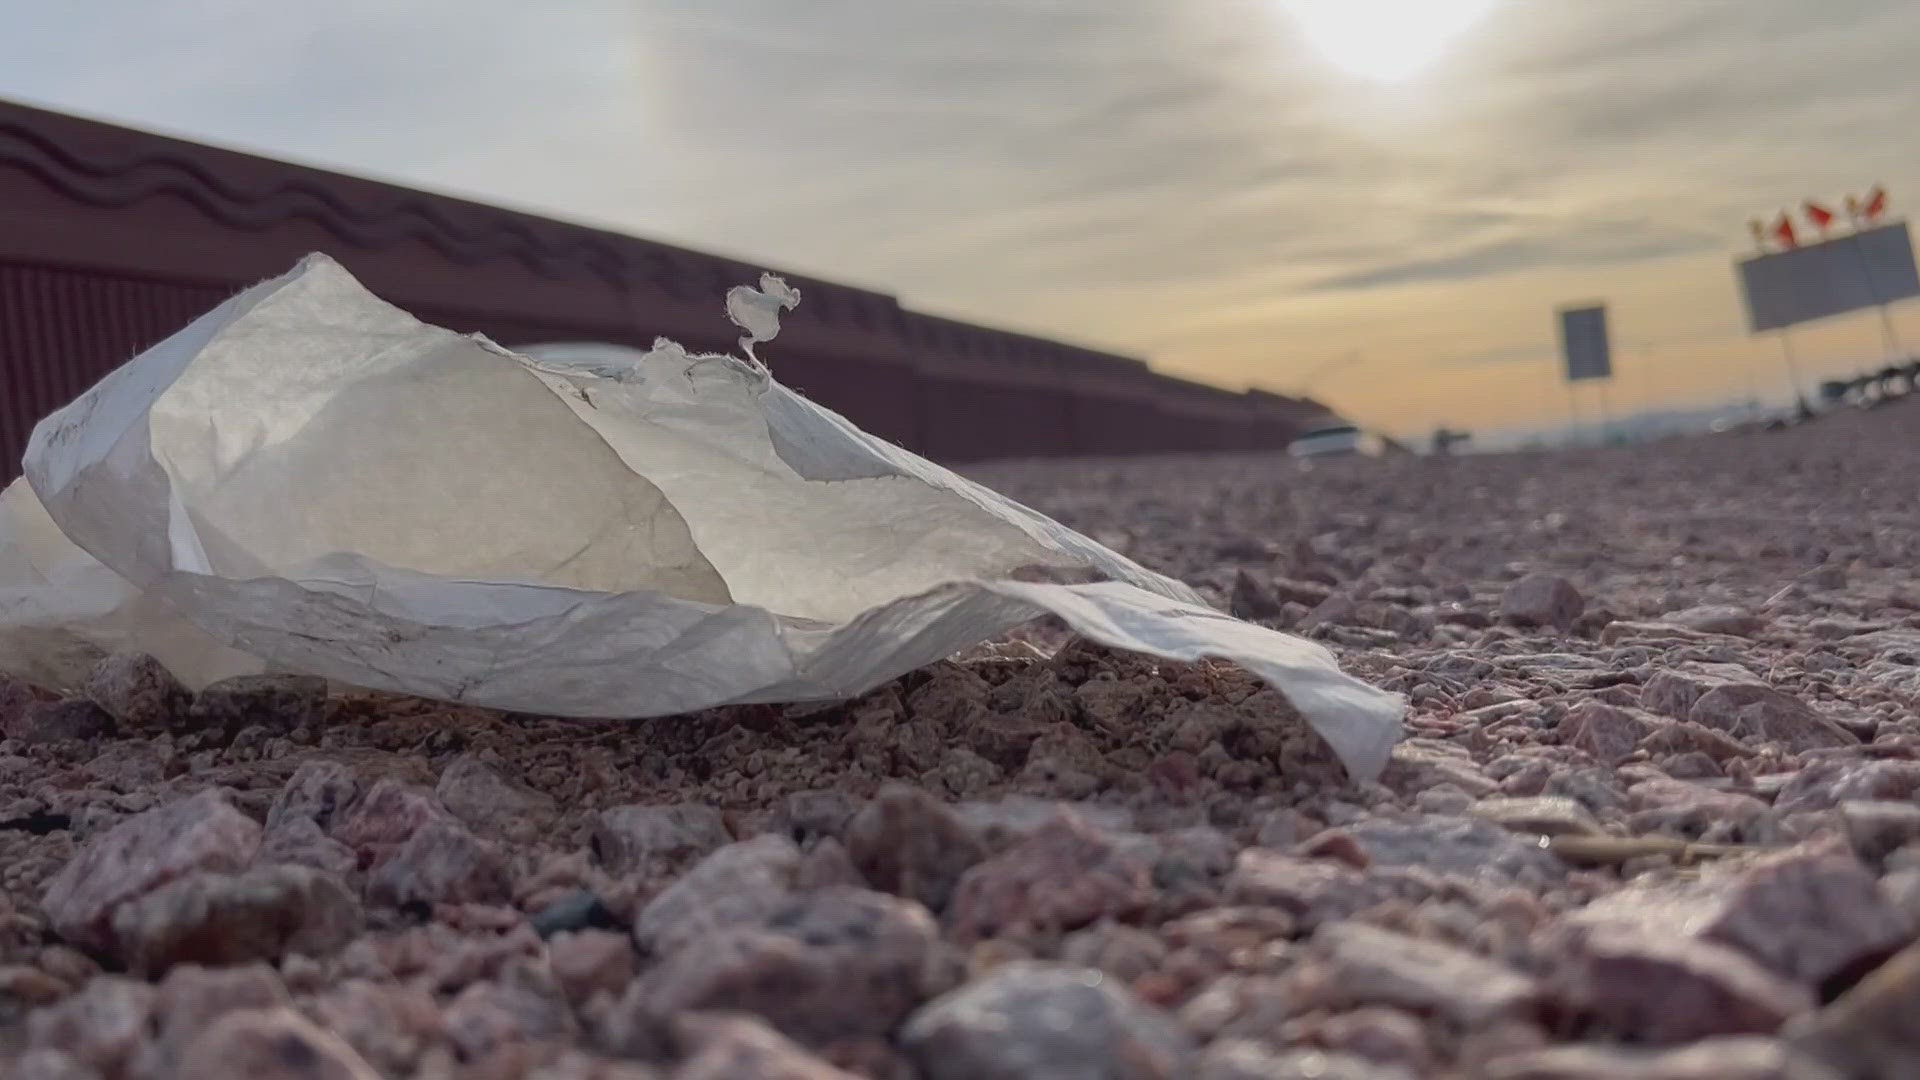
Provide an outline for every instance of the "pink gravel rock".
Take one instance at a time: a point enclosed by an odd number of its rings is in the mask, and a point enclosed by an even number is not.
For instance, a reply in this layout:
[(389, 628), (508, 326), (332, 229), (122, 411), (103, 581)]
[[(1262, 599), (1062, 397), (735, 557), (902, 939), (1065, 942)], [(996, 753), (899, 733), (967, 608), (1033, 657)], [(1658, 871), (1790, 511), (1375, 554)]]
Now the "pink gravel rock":
[(123, 730), (135, 733), (155, 733), (176, 728), (186, 717), (193, 701), (192, 693), (154, 658), (142, 653), (121, 652), (110, 655), (95, 666), (85, 686), (85, 695), (115, 719)]
[(511, 978), (496, 982), (477, 982), (463, 989), (447, 1006), (442, 1017), (449, 1042), (464, 1060), (482, 1060), (504, 1048), (527, 1043), (570, 1041), (576, 1033), (571, 1010), (555, 988), (540, 986), (525, 978)]
[(1414, 1075), (1428, 1074), (1437, 1065), (1423, 1019), (1409, 1012), (1394, 1008), (1366, 1007), (1335, 1015), (1303, 1027), (1309, 1043), (1333, 1052), (1351, 1054), (1379, 1065), (1401, 1068)]
[(1789, 753), (1859, 744), (1859, 739), (1835, 722), (1817, 712), (1801, 700), (1770, 687), (1750, 684), (1728, 684), (1708, 690), (1694, 704), (1686, 718), (1707, 727), (1722, 730), (1752, 745), (1777, 742)]
[(866, 880), (876, 888), (920, 902), (936, 913), (945, 911), (964, 874), (987, 856), (985, 845), (948, 808), (916, 788), (890, 784), (856, 814), (846, 828), (847, 851)]
[(1499, 789), (1498, 782), (1483, 773), (1465, 747), (1425, 740), (1409, 740), (1393, 748), (1388, 766), (1380, 782), (1395, 791), (1419, 791), (1442, 784), (1451, 784), (1467, 794), (1476, 797), (1492, 794)]
[(37, 701), (28, 703), (0, 732), (7, 738), (28, 746), (68, 741), (94, 740), (112, 734), (115, 729), (113, 718), (90, 700), (81, 697), (57, 701)]
[(413, 1075), (421, 1056), (430, 1048), (440, 1045), (446, 1039), (444, 1015), (430, 992), (422, 986), (348, 979), (330, 988), (305, 1003), (303, 1007), (316, 1023), (344, 1040), (381, 1073), (390, 1076)]
[(1730, 685), (1765, 687), (1765, 683), (1747, 669), (1738, 665), (1717, 663), (1689, 663), (1659, 670), (1642, 686), (1641, 698), (1642, 707), (1656, 714), (1676, 719), (1686, 719), (1699, 699), (1711, 690)]
[(900, 1031), (900, 1043), (926, 1080), (1174, 1080), (1191, 1075), (1196, 1055), (1192, 1042), (1168, 1017), (1147, 1008), (1096, 970), (1023, 962), (1005, 965), (933, 1001), (917, 1012)]
[(821, 838), (845, 839), (850, 822), (863, 806), (862, 801), (843, 791), (824, 789), (791, 792), (778, 803), (768, 815), (760, 831), (783, 834), (804, 847)]
[(122, 954), (133, 969), (155, 975), (179, 964), (228, 965), (257, 960), (276, 960), (288, 954), (327, 956), (348, 944), (362, 929), (360, 902), (336, 877), (307, 867), (282, 865), (251, 870), (237, 875), (196, 871), (118, 907), (111, 923)]
[(1750, 1036), (1705, 1039), (1686, 1048), (1658, 1051), (1591, 1046), (1563, 1046), (1503, 1056), (1490, 1063), (1483, 1074), (1485, 1080), (1842, 1080), (1816, 1064), (1799, 1056), (1777, 1040)]
[(28, 706), (41, 698), (40, 693), (23, 681), (0, 673), (0, 731), (4, 730), (18, 719), (25, 711)]
[(239, 870), (251, 860), (260, 842), (260, 826), (231, 806), (224, 794), (210, 789), (129, 818), (87, 844), (49, 883), (41, 904), (61, 937), (83, 948), (112, 952), (117, 943), (112, 920), (118, 908), (195, 871), (229, 872)]
[(1279, 599), (1284, 603), (1295, 603), (1311, 607), (1325, 601), (1333, 592), (1333, 587), (1325, 583), (1282, 577), (1270, 579), (1269, 584)]
[(591, 841), (596, 858), (609, 872), (617, 875), (636, 874), (648, 880), (662, 878), (680, 871), (733, 841), (722, 815), (710, 806), (687, 803), (667, 805), (626, 805), (605, 810), (595, 817)]
[(949, 915), (958, 941), (963, 945), (1021, 928), (1070, 930), (1107, 918), (1118, 918), (1143, 909), (1154, 899), (1151, 862), (1085, 821), (1070, 816), (1054, 820), (1008, 850), (968, 869), (958, 881)]
[(1287, 913), (1304, 929), (1343, 919), (1384, 898), (1387, 892), (1369, 881), (1367, 875), (1342, 864), (1298, 857), (1258, 848), (1243, 849), (1226, 884), (1225, 896), (1229, 903), (1270, 907)]
[(1502, 598), (1501, 615), (1503, 620), (1516, 626), (1571, 628), (1586, 610), (1586, 601), (1577, 588), (1565, 578), (1549, 574), (1529, 574), (1508, 586)]
[(146, 1044), (130, 1070), (136, 1074), (177, 1075), (179, 1056), (196, 1037), (221, 1016), (241, 1009), (269, 1009), (291, 1005), (287, 990), (273, 968), (257, 963), (244, 966), (211, 969), (189, 964), (173, 969), (160, 985), (155, 1010), (157, 1039)]
[(1068, 935), (1061, 944), (1059, 960), (1076, 966), (1097, 969), (1128, 984), (1158, 969), (1165, 961), (1169, 952), (1167, 944), (1157, 935), (1139, 928), (1108, 922), (1089, 927)]
[[(650, 1067), (637, 1062), (612, 1059), (576, 1050), (563, 1050), (525, 1076), (527, 1080), (662, 1080), (663, 1074)], [(801, 1075), (792, 1080), (822, 1080)], [(752, 1076), (757, 1074), (747, 1073), (741, 1075)]]
[(1237, 617), (1252, 621), (1272, 620), (1279, 618), (1284, 609), (1284, 602), (1269, 582), (1264, 581), (1243, 568), (1236, 571), (1229, 597), (1229, 611)]
[(807, 890), (834, 887), (866, 888), (869, 883), (857, 868), (839, 840), (829, 837), (824, 837), (803, 848), (801, 862), (796, 871), (794, 880), (796, 889)]
[(1252, 953), (1275, 945), (1284, 946), (1296, 933), (1298, 925), (1294, 917), (1276, 907), (1264, 906), (1217, 906), (1167, 923), (1160, 930), (1169, 946), (1208, 954), (1226, 960), (1238, 953)]
[[(388, 778), (376, 782), (348, 807), (335, 813), (329, 831), (333, 838), (353, 849), (362, 869), (375, 869), (432, 823), (451, 821), (451, 816), (432, 793), (424, 788)], [(315, 777), (326, 791), (337, 779)], [(301, 779), (297, 773), (288, 786)]]
[(961, 972), (958, 960), (941, 940), (938, 924), (922, 905), (866, 890), (835, 889), (796, 895), (763, 918), (704, 936), (695, 947), (681, 949), (645, 973), (638, 984), (645, 998), (661, 1016), (687, 1011), (743, 1012), (759, 1016), (790, 1037), (809, 1045), (886, 1036), (920, 1004), (951, 987)]
[(28, 1047), (63, 1051), (85, 1066), (109, 1075), (117, 1075), (148, 1039), (151, 1022), (158, 998), (158, 991), (148, 984), (111, 975), (93, 979), (86, 987), (53, 1006), (36, 1011), (27, 1018), (26, 1031)]
[[(1226, 969), (1245, 967), (1231, 963), (1231, 958), (1214, 955), (1205, 958), (1214, 962), (1191, 974), (1195, 984), (1212, 979), (1178, 1006), (1176, 1015), (1183, 1029), (1202, 1043), (1239, 1039), (1269, 1041), (1282, 1038), (1281, 1030), (1301, 1014), (1302, 997), (1287, 979), (1265, 972), (1246, 972)], [(1291, 956), (1275, 970), (1290, 970), (1295, 960)]]
[(1920, 807), (1911, 802), (1871, 800), (1854, 800), (1841, 803), (1839, 809), (1848, 840), (1857, 856), (1871, 864), (1878, 864), (1898, 849), (1920, 841)]
[(1323, 927), (1312, 939), (1311, 948), (1324, 958), (1322, 966), (1296, 971), (1298, 991), (1313, 1006), (1326, 1008), (1383, 1005), (1441, 1017), (1465, 1029), (1525, 1013), (1537, 1006), (1541, 992), (1532, 978), (1462, 950), (1357, 923), (1342, 923)]
[(1733, 949), (1706, 940), (1650, 930), (1601, 929), (1579, 937), (1552, 961), (1550, 978), (1556, 998), (1598, 1022), (1613, 1035), (1640, 1042), (1669, 1045), (1722, 1035), (1771, 1034), (1790, 1018), (1815, 1007), (1813, 993), (1768, 970)]
[(1633, 810), (1627, 824), (1635, 834), (1662, 834), (1681, 839), (1715, 842), (1748, 843), (1770, 839), (1777, 830), (1776, 814), (1769, 805), (1747, 794), (1712, 789), (1693, 782), (1668, 779), (1655, 779), (1635, 784), (1628, 792)]
[(1516, 836), (1493, 822), (1470, 817), (1431, 815), (1402, 819), (1374, 817), (1346, 827), (1374, 867), (1417, 867), (1445, 875), (1540, 884), (1563, 877), (1567, 867), (1536, 842)]
[(1511, 832), (1535, 835), (1562, 836), (1594, 835), (1601, 831), (1599, 822), (1586, 807), (1571, 799), (1559, 797), (1501, 798), (1482, 799), (1471, 808), (1470, 813), (1494, 823)]
[(1346, 626), (1355, 625), (1360, 621), (1361, 613), (1360, 607), (1351, 597), (1334, 593), (1312, 608), (1300, 624), (1302, 629), (1310, 629), (1323, 626)]
[(710, 934), (731, 927), (756, 924), (786, 906), (796, 886), (803, 855), (798, 846), (784, 836), (766, 835), (728, 845), (712, 852), (647, 903), (639, 913), (633, 927), (636, 944), (645, 953), (666, 957), (685, 945), (702, 941)]
[(1805, 845), (1760, 858), (1745, 866), (1691, 884), (1626, 888), (1598, 900), (1570, 918), (1574, 925), (1585, 927), (1630, 926), (1648, 933), (1683, 934), (1736, 949), (1785, 979), (1810, 987), (1884, 957), (1907, 942), (1913, 933), (1912, 921), (1882, 893), (1873, 875), (1852, 856), (1824, 844)]
[(1296, 854), (1309, 859), (1333, 861), (1363, 871), (1370, 867), (1371, 862), (1365, 850), (1352, 834), (1343, 829), (1334, 828), (1323, 830), (1297, 845), (1294, 850)]
[(637, 961), (628, 935), (602, 930), (590, 929), (554, 935), (548, 945), (548, 962), (554, 978), (567, 998), (577, 1006), (583, 1005), (598, 992), (606, 992), (617, 997), (635, 976)]
[(1651, 755), (1700, 753), (1719, 764), (1750, 757), (1754, 751), (1731, 735), (1690, 721), (1681, 720), (1664, 723), (1653, 728), (1636, 748)]
[(431, 821), (405, 841), (369, 878), (367, 892), (369, 901), (400, 906), (410, 904), (450, 904), (504, 900), (511, 894), (509, 865), (504, 851), (493, 843), (481, 839), (456, 822), (444, 819)]
[(1083, 683), (1073, 691), (1073, 702), (1094, 726), (1106, 730), (1115, 731), (1124, 730), (1138, 719), (1146, 703), (1146, 692), (1136, 683), (1113, 680), (1096, 680)]
[(56, 1049), (38, 1049), (28, 1051), (15, 1060), (6, 1074), (11, 1080), (101, 1080), (101, 1074), (71, 1055)]
[(1861, 980), (1826, 1008), (1793, 1022), (1786, 1033), (1792, 1045), (1849, 1080), (1903, 1080), (1920, 1074), (1920, 945), (1912, 945)]
[(1830, 592), (1847, 588), (1848, 576), (1845, 566), (1838, 563), (1829, 562), (1807, 571), (1796, 578), (1796, 584), (1814, 592)]
[(1576, 707), (1561, 723), (1559, 730), (1563, 743), (1579, 748), (1604, 764), (1615, 764), (1629, 757), (1646, 737), (1655, 730), (1655, 722), (1649, 717), (1636, 711), (1588, 700)]
[(17, 964), (0, 966), (0, 1024), (6, 1024), (33, 1009), (53, 1004), (69, 993), (74, 987), (39, 967)]
[(1757, 635), (1766, 625), (1766, 620), (1747, 609), (1728, 605), (1710, 605), (1690, 608), (1662, 616), (1663, 621), (1702, 633), (1747, 637)]
[(1782, 815), (1829, 809), (1857, 800), (1910, 800), (1920, 788), (1920, 760), (1862, 760), (1837, 758), (1812, 762), (1788, 779), (1775, 796), (1774, 807)]
[(236, 1011), (223, 1016), (198, 1037), (184, 1053), (177, 1073), (182, 1076), (202, 1077), (225, 1076), (245, 1077), (249, 1080), (380, 1080), (378, 1073), (347, 1044), (290, 1009)]
[(763, 1023), (749, 1017), (725, 1016), (689, 1016), (675, 1023), (676, 1039), (689, 1050), (686, 1057), (673, 1072), (669, 1080), (859, 1080), (855, 1075), (844, 1071), (802, 1049)]
[(311, 818), (295, 817), (267, 830), (255, 858), (256, 865), (292, 865), (309, 867), (346, 879), (358, 869), (358, 858), (353, 849), (325, 834)]
[(309, 821), (322, 830), (329, 830), (361, 794), (361, 785), (352, 770), (340, 762), (326, 759), (310, 759), (300, 764), (279, 791), (267, 813), (266, 828), (269, 834), (296, 821)]
[(447, 765), (434, 791), (443, 806), (478, 836), (521, 843), (529, 843), (550, 839), (560, 813), (553, 798), (517, 780), (510, 779), (478, 755), (463, 754)]
[(311, 676), (284, 674), (261, 674), (235, 677), (216, 682), (201, 690), (191, 705), (188, 722), (195, 727), (232, 734), (254, 725), (276, 732), (315, 726), (324, 716), (328, 694), (326, 679)]
[(1214, 1043), (1201, 1055), (1195, 1080), (1415, 1080), (1414, 1074), (1395, 1068), (1386, 1067), (1362, 1057), (1343, 1053), (1330, 1053), (1318, 1050), (1276, 1050), (1259, 1042), (1245, 1039), (1230, 1039)]

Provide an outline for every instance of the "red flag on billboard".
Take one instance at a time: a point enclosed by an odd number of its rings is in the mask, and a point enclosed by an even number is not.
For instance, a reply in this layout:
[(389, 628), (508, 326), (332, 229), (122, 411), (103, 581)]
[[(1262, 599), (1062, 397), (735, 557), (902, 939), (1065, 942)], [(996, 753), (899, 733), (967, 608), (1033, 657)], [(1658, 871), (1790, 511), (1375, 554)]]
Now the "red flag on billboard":
[(1831, 226), (1835, 215), (1818, 203), (1812, 200), (1807, 200), (1803, 206), (1808, 217), (1819, 231), (1823, 233), (1827, 232)]
[(1791, 249), (1797, 247), (1797, 237), (1790, 218), (1783, 212), (1773, 230), (1773, 234), (1776, 240), (1785, 248)]
[(1862, 211), (1864, 218), (1870, 222), (1882, 215), (1886, 210), (1889, 196), (1883, 187), (1876, 185), (1869, 194)]

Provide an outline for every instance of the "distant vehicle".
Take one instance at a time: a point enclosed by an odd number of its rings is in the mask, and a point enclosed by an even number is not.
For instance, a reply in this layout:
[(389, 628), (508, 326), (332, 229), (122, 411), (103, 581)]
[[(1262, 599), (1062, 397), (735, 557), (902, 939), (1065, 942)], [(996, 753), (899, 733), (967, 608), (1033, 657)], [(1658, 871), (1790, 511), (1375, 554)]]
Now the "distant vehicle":
[(1369, 438), (1355, 425), (1343, 424), (1314, 429), (1293, 440), (1287, 450), (1292, 456), (1301, 458), (1366, 454), (1372, 451)]

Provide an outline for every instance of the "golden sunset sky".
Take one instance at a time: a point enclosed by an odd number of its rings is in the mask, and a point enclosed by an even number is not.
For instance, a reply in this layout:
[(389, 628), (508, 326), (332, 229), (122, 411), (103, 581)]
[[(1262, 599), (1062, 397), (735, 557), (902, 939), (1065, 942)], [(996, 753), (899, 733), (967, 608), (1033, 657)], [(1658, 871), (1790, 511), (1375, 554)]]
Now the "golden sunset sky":
[[(1908, 0), (653, 0), (339, 0), (296, 6), (239, 0), (0, 0), (0, 96), (559, 216), (896, 293), (908, 305), (1133, 353), (1184, 377), (1285, 391), (1326, 370), (1315, 394), (1363, 422), (1401, 433), (1550, 423), (1569, 408), (1557, 368), (1554, 307), (1591, 298), (1611, 304), (1617, 353), (1615, 410), (1783, 392), (1778, 342), (1747, 337), (1730, 262), (1750, 250), (1749, 219), (1887, 184), (1895, 212), (1920, 195), (1920, 5)], [(1796, 334), (1808, 381), (1879, 356), (1879, 325), (1870, 313)], [(1901, 336), (1920, 348), (1920, 304), (1898, 314)]]

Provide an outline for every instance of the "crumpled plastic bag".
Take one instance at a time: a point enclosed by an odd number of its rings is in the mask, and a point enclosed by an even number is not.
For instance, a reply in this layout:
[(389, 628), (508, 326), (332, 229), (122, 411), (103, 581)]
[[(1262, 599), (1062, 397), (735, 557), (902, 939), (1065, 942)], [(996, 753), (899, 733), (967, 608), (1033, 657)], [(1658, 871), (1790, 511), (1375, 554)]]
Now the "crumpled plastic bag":
[(1292, 701), (1356, 776), (1377, 776), (1398, 734), (1404, 700), (1345, 675), (1324, 647), (1222, 615), (1189, 589), (977, 484), (860, 431), (844, 418), (780, 386), (754, 353), (801, 297), (776, 277), (729, 293), (726, 311), (743, 330), (742, 356), (694, 355), (663, 339), (649, 352), (556, 348), (540, 359), (422, 323), (370, 294), (331, 258), (312, 254), (291, 272), (240, 294), (120, 368), (34, 430), (24, 474), (0, 499), (0, 670), (70, 688), (105, 649), (151, 652), (191, 685), (260, 670), (306, 673), (357, 686), (550, 716), (655, 717), (723, 705), (846, 699), (1048, 613), (1107, 646), (1185, 661), (1213, 657), (1244, 665)]

